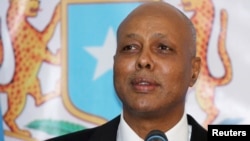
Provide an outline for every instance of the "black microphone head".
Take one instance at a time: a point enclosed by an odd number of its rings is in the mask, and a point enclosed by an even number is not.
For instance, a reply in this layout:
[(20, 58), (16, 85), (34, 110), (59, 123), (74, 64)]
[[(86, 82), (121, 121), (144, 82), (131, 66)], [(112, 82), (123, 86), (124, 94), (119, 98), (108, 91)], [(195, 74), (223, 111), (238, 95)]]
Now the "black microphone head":
[(168, 141), (167, 137), (166, 136), (162, 131), (158, 130), (153, 130), (151, 131), (150, 131), (146, 137), (145, 141)]

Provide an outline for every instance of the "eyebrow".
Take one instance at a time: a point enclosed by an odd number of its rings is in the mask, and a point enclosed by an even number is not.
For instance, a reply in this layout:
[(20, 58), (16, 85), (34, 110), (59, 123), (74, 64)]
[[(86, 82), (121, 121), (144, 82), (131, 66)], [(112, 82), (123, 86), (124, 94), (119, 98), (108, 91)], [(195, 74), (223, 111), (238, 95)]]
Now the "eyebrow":
[[(127, 34), (126, 37), (131, 38), (141, 38), (141, 36), (135, 33), (129, 33), (131, 34)], [(152, 35), (152, 37), (157, 38), (162, 38), (166, 37), (166, 35), (161, 33), (156, 33)]]
[(131, 38), (140, 38), (141, 36), (137, 34), (133, 33), (129, 33), (131, 34), (127, 34), (126, 37)]
[(167, 35), (160, 33), (156, 33), (152, 35), (152, 37), (161, 38), (167, 37), (165, 36)]

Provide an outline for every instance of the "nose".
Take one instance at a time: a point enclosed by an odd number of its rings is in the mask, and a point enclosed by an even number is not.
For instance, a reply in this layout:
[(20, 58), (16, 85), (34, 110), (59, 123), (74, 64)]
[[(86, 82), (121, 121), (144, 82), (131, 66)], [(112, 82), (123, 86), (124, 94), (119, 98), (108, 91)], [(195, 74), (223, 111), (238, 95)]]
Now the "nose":
[(136, 67), (136, 70), (146, 69), (151, 70), (154, 68), (154, 62), (151, 55), (149, 51), (142, 51), (139, 55), (137, 59), (135, 67)]

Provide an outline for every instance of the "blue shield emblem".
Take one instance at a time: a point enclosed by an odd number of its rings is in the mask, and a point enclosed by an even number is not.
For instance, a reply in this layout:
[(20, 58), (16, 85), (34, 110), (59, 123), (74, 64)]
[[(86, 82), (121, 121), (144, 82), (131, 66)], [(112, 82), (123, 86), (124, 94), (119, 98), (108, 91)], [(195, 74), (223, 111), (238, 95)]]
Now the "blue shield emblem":
[(89, 122), (100, 124), (117, 116), (121, 111), (121, 104), (115, 92), (113, 85), (113, 58), (116, 48), (116, 31), (120, 23), (127, 15), (131, 11), (141, 3), (139, 2), (129, 2), (120, 3), (122, 2), (106, 3), (86, 3), (67, 3), (65, 13), (66, 19), (63, 19), (63, 44), (64, 48), (63, 81), (63, 98), (66, 108), (74, 115)]

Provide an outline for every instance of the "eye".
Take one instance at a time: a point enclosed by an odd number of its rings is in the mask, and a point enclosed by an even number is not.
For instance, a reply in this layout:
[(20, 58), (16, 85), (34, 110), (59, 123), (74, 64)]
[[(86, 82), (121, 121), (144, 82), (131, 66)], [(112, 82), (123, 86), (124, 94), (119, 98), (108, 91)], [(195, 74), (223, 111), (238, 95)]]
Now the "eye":
[(167, 45), (163, 44), (159, 44), (157, 48), (162, 52), (166, 53), (172, 51), (173, 51), (173, 49)]
[(134, 45), (127, 45), (123, 47), (122, 50), (123, 51), (127, 52), (130, 51), (136, 50), (136, 46)]

